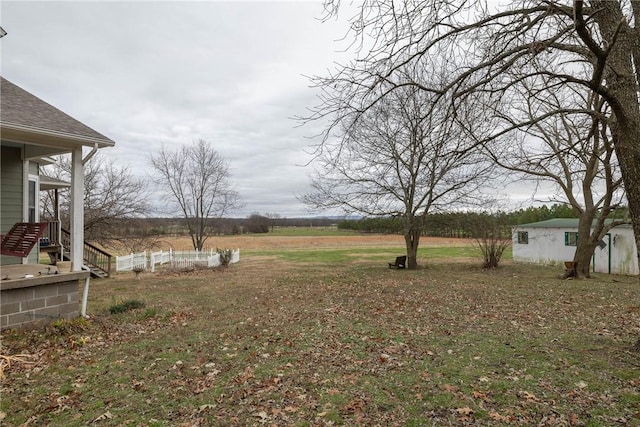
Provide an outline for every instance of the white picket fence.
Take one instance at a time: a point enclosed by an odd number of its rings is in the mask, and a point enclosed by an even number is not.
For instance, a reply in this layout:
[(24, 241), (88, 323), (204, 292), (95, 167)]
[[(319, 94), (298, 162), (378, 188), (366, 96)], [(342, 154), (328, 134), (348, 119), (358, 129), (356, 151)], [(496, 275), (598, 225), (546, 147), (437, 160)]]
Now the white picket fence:
[[(202, 251), (194, 250), (196, 251), (173, 251), (170, 263), (173, 268), (190, 268), (195, 266), (212, 268), (220, 265), (219, 256), (214, 250)], [(215, 260), (209, 260), (215, 257)]]
[(146, 251), (138, 253), (132, 253), (129, 255), (116, 257), (116, 271), (131, 271), (135, 269), (141, 269), (146, 270), (148, 265), (148, 260)]
[[(221, 266), (220, 255), (213, 250), (205, 251), (175, 251), (171, 249), (167, 251), (150, 252), (147, 256), (147, 251), (136, 253), (132, 253), (129, 255), (116, 257), (116, 271), (130, 271), (136, 269), (150, 270), (151, 272), (155, 272), (156, 265), (161, 265), (168, 264), (173, 268), (190, 268), (196, 266), (211, 268)], [(236, 263), (240, 261), (240, 250), (237, 249), (232, 252), (230, 263)]]
[(150, 252), (149, 261), (149, 267), (151, 272), (155, 272), (155, 265), (163, 265), (171, 262), (171, 250), (167, 252), (161, 250), (158, 252)]

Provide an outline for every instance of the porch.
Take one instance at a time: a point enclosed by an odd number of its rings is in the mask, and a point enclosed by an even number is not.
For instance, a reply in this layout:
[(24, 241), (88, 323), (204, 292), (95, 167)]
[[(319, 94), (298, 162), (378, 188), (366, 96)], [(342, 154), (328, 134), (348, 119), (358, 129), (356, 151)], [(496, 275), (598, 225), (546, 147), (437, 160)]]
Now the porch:
[(2, 266), (0, 285), (0, 329), (16, 328), (37, 322), (48, 322), (59, 319), (70, 320), (79, 316), (79, 280), (89, 278), (89, 272), (85, 270), (74, 272), (60, 272), (56, 266), (50, 266), (42, 264), (22, 264)]
[(102, 278), (110, 273), (111, 255), (85, 242), (84, 258), (79, 265), (72, 268), (71, 261), (62, 261), (68, 258), (65, 248), (71, 243), (64, 240), (66, 235), (70, 242), (70, 233), (61, 231), (59, 221), (52, 222), (23, 222), (14, 224), (6, 235), (2, 236), (2, 254), (11, 257), (26, 258), (38, 246), (36, 253), (40, 253), (41, 246), (48, 250), (50, 263), (37, 262), (0, 265), (0, 329), (22, 327), (32, 323), (47, 322), (59, 319), (71, 320), (79, 315), (79, 279), (85, 279), (85, 287), (82, 304), (82, 314), (85, 315), (89, 278), (93, 274), (85, 264), (90, 264), (94, 266), (91, 270), (99, 269)]

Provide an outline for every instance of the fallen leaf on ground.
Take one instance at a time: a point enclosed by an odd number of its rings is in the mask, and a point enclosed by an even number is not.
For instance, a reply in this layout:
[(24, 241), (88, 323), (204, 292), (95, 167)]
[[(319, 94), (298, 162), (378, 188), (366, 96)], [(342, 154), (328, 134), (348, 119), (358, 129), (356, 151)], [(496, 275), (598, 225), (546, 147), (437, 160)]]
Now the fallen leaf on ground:
[(458, 408), (457, 411), (459, 415), (463, 415), (467, 416), (473, 414), (474, 412), (472, 408), (468, 407), (464, 407), (462, 408)]

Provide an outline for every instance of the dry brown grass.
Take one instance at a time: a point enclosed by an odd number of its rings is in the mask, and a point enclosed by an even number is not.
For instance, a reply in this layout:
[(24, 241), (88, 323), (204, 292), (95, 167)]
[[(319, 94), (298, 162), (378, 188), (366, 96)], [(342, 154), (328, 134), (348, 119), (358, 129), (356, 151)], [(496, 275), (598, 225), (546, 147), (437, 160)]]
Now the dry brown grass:
[[(266, 234), (264, 235), (248, 235), (211, 237), (207, 242), (207, 247), (216, 248), (239, 248), (243, 250), (282, 249), (343, 248), (355, 247), (368, 248), (404, 248), (404, 238), (399, 235), (385, 235), (373, 234), (337, 236), (333, 235), (325, 236), (282, 236)], [(429, 246), (457, 246), (472, 245), (472, 240), (462, 239), (427, 237), (423, 237), (420, 245)], [(177, 250), (189, 250), (193, 249), (191, 241), (188, 237), (181, 236), (161, 239), (162, 243)]]

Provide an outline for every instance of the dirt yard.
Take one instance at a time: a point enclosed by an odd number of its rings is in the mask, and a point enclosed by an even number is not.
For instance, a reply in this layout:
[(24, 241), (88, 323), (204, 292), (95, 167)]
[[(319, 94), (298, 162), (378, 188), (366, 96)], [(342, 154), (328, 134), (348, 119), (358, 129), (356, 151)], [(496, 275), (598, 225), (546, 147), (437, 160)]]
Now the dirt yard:
[[(54, 322), (42, 329), (2, 332), (0, 425), (169, 427), (250, 426), (542, 426), (640, 426), (640, 360), (631, 347), (640, 335), (638, 278), (596, 275), (590, 280), (560, 280), (560, 268), (505, 263), (499, 269), (482, 269), (461, 240), (423, 239), (425, 267), (414, 271), (387, 269), (386, 256), (404, 249), (402, 236), (352, 236), (286, 237), (267, 235), (213, 238), (209, 247), (237, 247), (244, 252), (239, 263), (226, 268), (146, 273), (137, 279), (131, 272), (119, 273), (108, 279), (91, 281), (88, 310), (90, 318)], [(189, 248), (188, 238), (170, 242), (175, 248)]]

